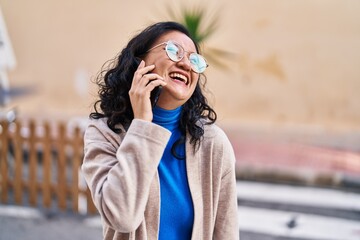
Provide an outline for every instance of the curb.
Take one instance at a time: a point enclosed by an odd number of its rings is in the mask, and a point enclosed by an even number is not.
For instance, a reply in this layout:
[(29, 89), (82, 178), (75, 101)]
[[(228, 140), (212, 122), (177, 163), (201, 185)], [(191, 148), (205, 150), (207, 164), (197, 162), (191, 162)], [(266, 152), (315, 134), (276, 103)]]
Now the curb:
[(316, 171), (309, 169), (293, 169), (284, 167), (280, 169), (281, 168), (269, 168), (249, 166), (242, 166), (236, 165), (236, 176), (237, 180), (241, 180), (262, 182), (266, 182), (283, 184), (298, 185), (318, 187), (333, 188), (346, 190), (351, 191), (360, 192), (360, 176), (347, 174), (342, 172), (324, 172)]

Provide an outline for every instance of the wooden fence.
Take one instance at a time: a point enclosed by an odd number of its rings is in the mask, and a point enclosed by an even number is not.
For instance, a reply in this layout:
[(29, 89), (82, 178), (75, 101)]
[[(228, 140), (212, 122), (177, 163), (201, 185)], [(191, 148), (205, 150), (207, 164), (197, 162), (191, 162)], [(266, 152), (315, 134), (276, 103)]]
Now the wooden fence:
[(37, 124), (32, 120), (26, 124), (18, 122), (13, 123), (9, 123), (5, 121), (0, 122), (0, 189), (1, 197), (0, 202), (4, 204), (29, 205), (34, 207), (55, 208), (61, 211), (69, 211), (93, 214), (97, 212), (92, 201), (89, 190), (84, 183), (84, 179), (81, 176), (80, 171), (83, 155), (83, 133), (80, 128), (70, 129), (63, 123), (58, 123), (52, 127), (49, 123)]

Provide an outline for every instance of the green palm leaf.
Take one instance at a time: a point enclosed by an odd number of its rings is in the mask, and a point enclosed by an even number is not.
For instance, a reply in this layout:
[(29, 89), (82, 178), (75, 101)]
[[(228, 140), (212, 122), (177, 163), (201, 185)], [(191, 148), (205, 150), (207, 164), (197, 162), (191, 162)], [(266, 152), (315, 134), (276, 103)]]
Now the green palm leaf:
[[(178, 22), (184, 25), (188, 30), (192, 39), (200, 45), (204, 45), (207, 40), (218, 30), (219, 24), (219, 14), (208, 14), (207, 10), (202, 7), (186, 8), (182, 7), (182, 8), (178, 14), (173, 10), (175, 8), (168, 6), (168, 12), (173, 19)], [(237, 56), (234, 54), (218, 48), (207, 47), (203, 53), (207, 60), (209, 61), (210, 65), (214, 65), (221, 68), (227, 68), (227, 64), (225, 63), (225, 59), (232, 59)]]

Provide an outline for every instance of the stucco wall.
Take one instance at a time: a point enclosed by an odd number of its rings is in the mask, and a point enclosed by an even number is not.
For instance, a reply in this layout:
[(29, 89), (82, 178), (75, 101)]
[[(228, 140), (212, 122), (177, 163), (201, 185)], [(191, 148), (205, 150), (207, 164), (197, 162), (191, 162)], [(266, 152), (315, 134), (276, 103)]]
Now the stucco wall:
[(329, 0), (304, 1), (300, 0), (250, 0), (203, 1), (135, 1), (131, 2), (115, 0), (99, 1), (72, 0), (56, 1), (36, 0), (30, 1), (8, 0), (0, 0), (0, 4), (12, 42), (17, 61), (17, 67), (8, 73), (11, 86), (35, 86), (35, 93), (25, 97), (13, 99), (10, 105), (18, 107), (20, 114), (27, 116), (38, 116), (52, 118), (61, 118), (77, 116), (86, 116), (94, 99), (95, 91), (91, 82), (103, 63), (117, 54), (132, 35), (150, 23), (170, 19), (166, 7), (171, 6), (175, 9), (180, 9), (182, 5), (195, 6), (203, 4), (209, 7), (210, 11), (220, 13), (220, 29), (207, 41), (207, 46), (219, 48), (234, 53), (232, 61), (224, 59), (228, 69), (222, 69), (212, 65), (207, 72), (208, 86), (214, 95), (210, 98), (219, 114), (220, 123), (259, 126), (301, 126), (307, 128), (317, 127), (336, 130), (359, 131), (360, 125), (360, 1), (356, 0), (341, 1)]

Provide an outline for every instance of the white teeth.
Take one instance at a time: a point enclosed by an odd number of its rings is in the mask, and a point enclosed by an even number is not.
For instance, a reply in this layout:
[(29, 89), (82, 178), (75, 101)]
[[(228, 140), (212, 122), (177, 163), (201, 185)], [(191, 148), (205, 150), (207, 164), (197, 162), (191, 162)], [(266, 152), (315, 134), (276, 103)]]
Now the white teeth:
[(177, 73), (171, 73), (170, 76), (172, 78), (178, 78), (184, 81), (185, 83), (186, 85), (188, 80), (187, 77), (181, 74)]

